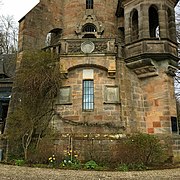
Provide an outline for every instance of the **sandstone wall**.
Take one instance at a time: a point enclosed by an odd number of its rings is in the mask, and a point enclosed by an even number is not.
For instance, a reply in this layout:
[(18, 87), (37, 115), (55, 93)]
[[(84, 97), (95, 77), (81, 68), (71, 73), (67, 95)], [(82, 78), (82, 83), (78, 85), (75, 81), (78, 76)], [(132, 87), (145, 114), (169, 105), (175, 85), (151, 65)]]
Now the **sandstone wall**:
[(52, 30), (56, 28), (58, 28), (62, 29), (63, 27), (63, 20), (62, 22), (63, 16), (63, 5), (59, 6), (59, 1), (57, 0), (52, 0), (48, 1), (44, 0), (38, 4), (22, 18), (19, 22), (19, 39), (18, 43), (19, 49), (19, 53), (24, 50), (30, 50), (41, 49), (45, 47), (46, 46), (45, 42), (47, 34)]

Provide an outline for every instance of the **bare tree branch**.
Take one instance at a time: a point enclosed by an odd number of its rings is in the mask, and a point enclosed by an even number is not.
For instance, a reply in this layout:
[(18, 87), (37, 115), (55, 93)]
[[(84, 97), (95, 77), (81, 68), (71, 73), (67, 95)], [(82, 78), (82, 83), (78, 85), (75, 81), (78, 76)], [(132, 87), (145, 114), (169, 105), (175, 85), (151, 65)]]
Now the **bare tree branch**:
[(18, 29), (13, 17), (14, 16), (2, 16), (4, 15), (0, 16), (0, 52), (3, 53), (8, 54), (13, 53), (17, 51), (17, 43), (18, 33)]

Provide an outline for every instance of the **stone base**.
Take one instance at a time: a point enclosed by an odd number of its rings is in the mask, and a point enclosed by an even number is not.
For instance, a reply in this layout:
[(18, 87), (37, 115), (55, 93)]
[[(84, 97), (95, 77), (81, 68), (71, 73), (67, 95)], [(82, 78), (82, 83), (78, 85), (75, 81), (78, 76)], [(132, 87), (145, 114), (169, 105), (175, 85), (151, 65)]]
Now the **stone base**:
[(173, 162), (176, 163), (180, 163), (180, 135), (173, 135), (172, 139), (173, 138), (172, 140), (173, 144), (172, 146), (173, 152)]

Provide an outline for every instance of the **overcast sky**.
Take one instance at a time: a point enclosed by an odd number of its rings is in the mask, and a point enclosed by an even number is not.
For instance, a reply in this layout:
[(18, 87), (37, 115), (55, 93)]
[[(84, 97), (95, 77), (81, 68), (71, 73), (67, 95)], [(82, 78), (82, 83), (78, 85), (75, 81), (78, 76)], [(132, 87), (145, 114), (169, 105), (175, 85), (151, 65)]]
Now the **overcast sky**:
[(15, 21), (19, 21), (23, 16), (37, 4), (38, 4), (39, 0), (0, 0), (2, 3), (1, 7), (0, 8), (0, 15), (2, 15), (2, 14), (6, 16), (6, 15), (10, 15), (14, 16)]

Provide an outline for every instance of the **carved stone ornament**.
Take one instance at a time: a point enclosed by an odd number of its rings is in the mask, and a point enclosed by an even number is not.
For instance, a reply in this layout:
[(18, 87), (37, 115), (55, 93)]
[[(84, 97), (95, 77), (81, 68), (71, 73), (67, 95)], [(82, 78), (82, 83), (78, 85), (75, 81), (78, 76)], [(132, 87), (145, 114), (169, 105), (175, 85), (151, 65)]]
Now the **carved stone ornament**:
[(81, 50), (85, 53), (92, 53), (94, 51), (95, 47), (94, 43), (90, 41), (86, 41), (82, 43), (81, 46)]
[(144, 59), (128, 63), (127, 62), (127, 67), (129, 67), (131, 69), (137, 74), (138, 78), (144, 78), (149, 77), (156, 76), (158, 75), (158, 71), (156, 66), (153, 60), (149, 58), (145, 58), (147, 59)]
[(96, 27), (96, 31), (95, 32), (91, 32), (92, 35), (93, 33), (96, 38), (100, 38), (104, 31), (104, 27), (101, 21), (97, 21), (97, 19), (95, 15), (94, 16), (93, 11), (86, 11), (86, 14), (84, 16), (82, 20), (77, 26), (75, 31), (79, 38), (82, 38), (86, 33), (87, 35), (87, 32), (83, 32), (83, 27), (87, 24), (92, 24)]
[(176, 72), (179, 70), (177, 68), (171, 65), (170, 64), (167, 68), (166, 73), (171, 76), (176, 76)]

